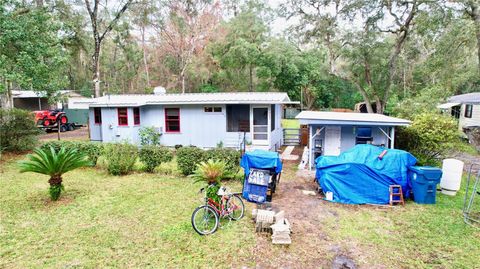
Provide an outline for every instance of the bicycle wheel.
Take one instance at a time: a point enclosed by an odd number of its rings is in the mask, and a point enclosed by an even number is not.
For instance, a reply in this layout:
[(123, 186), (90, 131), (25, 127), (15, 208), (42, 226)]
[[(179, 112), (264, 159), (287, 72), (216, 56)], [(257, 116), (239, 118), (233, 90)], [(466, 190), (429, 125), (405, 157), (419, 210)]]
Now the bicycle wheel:
[(196, 208), (192, 214), (191, 222), (194, 229), (198, 234), (202, 235), (206, 235), (213, 234), (218, 228), (219, 223), (219, 219), (218, 215), (212, 207), (205, 205)]
[(227, 209), (230, 213), (229, 212), (229, 217), (233, 220), (240, 220), (244, 215), (244, 204), (242, 199), (236, 195), (234, 195), (228, 200), (227, 205)]

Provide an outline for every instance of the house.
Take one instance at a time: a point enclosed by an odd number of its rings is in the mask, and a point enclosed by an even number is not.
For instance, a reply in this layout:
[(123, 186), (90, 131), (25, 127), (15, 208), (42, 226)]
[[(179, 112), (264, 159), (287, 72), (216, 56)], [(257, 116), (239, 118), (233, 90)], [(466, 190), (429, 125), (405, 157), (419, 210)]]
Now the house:
[(282, 105), (298, 103), (291, 101), (286, 93), (272, 92), (203, 93), (171, 94), (158, 93), (150, 95), (109, 95), (94, 99), (96, 103), (90, 104), (90, 136), (91, 140), (107, 142), (126, 141), (139, 144), (139, 137), (138, 132), (141, 127), (154, 127), (161, 134), (160, 143), (166, 146), (185, 145), (193, 145), (204, 148), (211, 148), (221, 144), (225, 147), (240, 148), (245, 137), (246, 143), (258, 148), (274, 150), (281, 146), (283, 138), (283, 132), (281, 127)]
[(480, 127), (480, 92), (474, 92), (476, 93), (471, 93), (453, 96), (447, 99), (447, 103), (442, 104), (436, 107), (448, 113), (449, 113), (459, 121), (459, 125), (458, 126), (460, 131), (464, 131), (465, 128), (474, 127)]
[(386, 116), (381, 114), (367, 113), (337, 112), (304, 111), (295, 117), (303, 124), (308, 126), (309, 130), (309, 153), (308, 160), (310, 169), (314, 164), (314, 159), (319, 156), (336, 156), (358, 144), (370, 144), (392, 148), (394, 148), (395, 131), (395, 127), (400, 126), (408, 126), (410, 121), (403, 119)]

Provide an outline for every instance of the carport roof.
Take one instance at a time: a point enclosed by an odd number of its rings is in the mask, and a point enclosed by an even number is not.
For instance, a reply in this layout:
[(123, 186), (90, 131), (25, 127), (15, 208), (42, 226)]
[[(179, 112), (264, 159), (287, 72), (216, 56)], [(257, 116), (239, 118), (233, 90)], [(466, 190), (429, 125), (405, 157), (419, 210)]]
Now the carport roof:
[(311, 124), (325, 125), (359, 125), (382, 126), (408, 126), (411, 122), (408, 120), (392, 117), (380, 114), (370, 113), (361, 113), (339, 112), (332, 112), (310, 111), (303, 111), (295, 117), (299, 119), (301, 124), (306, 124), (313, 125)]

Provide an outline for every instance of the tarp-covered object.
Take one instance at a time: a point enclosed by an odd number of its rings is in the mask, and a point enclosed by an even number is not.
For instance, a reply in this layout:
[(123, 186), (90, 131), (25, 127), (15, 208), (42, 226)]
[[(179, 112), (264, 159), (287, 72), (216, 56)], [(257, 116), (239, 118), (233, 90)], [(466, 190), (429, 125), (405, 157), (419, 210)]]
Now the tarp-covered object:
[[(339, 156), (323, 156), (319, 157), (315, 160), (316, 166), (316, 179), (324, 192), (333, 192), (333, 201), (342, 203), (353, 204), (385, 204), (389, 203), (389, 185), (401, 185), (404, 197), (408, 198), (410, 192), (410, 188), (407, 175), (408, 167), (415, 165), (417, 159), (412, 155), (405, 151), (380, 147), (369, 145), (358, 145), (353, 148), (343, 153)], [(383, 157), (379, 157), (385, 149), (387, 152)]]
[(282, 164), (278, 153), (276, 152), (261, 150), (255, 150), (250, 152), (246, 152), (243, 156), (240, 163), (241, 167), (245, 169), (245, 174), (248, 175), (250, 171), (250, 168), (269, 169), (275, 167), (275, 172), (279, 174), (282, 170)]
[(254, 168), (259, 169), (263, 169), (271, 171), (277, 174), (282, 171), (282, 165), (278, 152), (273, 152), (260, 150), (256, 150), (251, 152), (246, 152), (242, 158), (240, 163), (241, 167), (245, 169), (245, 176), (244, 185), (243, 189), (242, 194), (244, 198), (251, 202), (260, 203), (265, 203), (267, 196), (268, 185), (263, 184), (259, 185), (248, 182), (248, 178), (250, 173)]

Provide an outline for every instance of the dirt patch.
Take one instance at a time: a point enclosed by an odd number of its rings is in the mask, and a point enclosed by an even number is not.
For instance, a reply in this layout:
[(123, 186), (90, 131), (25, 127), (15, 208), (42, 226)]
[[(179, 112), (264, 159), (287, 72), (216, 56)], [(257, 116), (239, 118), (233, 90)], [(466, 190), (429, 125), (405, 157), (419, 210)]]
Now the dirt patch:
[[(89, 140), (88, 129), (87, 127), (79, 127), (81, 128), (71, 131), (65, 132), (61, 132), (60, 135), (60, 139), (63, 140)], [(57, 140), (58, 138), (58, 133), (56, 132), (52, 132), (50, 133), (46, 133), (42, 134), (39, 138), (39, 140), (44, 141), (53, 140)]]
[(316, 183), (311, 178), (297, 177), (295, 171), (297, 163), (293, 162), (284, 162), (284, 171), (282, 177), (283, 180), (278, 187), (276, 192), (273, 197), (272, 208), (285, 211), (286, 216), (292, 225), (292, 244), (289, 246), (282, 246), (272, 245), (270, 234), (257, 234), (257, 245), (253, 251), (256, 258), (255, 263), (258, 268), (328, 268), (332, 266), (334, 258), (341, 250), (336, 249), (323, 229), (322, 224), (330, 218), (338, 218), (337, 212), (333, 209), (325, 206), (327, 202), (323, 201), (319, 195), (307, 195), (302, 191), (317, 191)]

